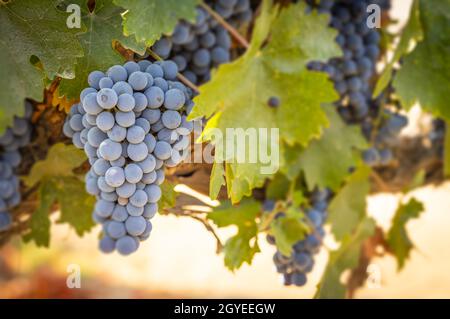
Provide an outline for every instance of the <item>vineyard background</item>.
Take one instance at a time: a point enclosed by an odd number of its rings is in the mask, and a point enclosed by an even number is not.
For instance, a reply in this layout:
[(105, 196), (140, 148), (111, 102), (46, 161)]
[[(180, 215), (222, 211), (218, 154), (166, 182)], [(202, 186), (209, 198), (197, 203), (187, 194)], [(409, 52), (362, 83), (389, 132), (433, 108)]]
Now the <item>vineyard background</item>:
[[(37, 248), (32, 244), (25, 244), (16, 238), (0, 249), (0, 297), (148, 297), (265, 297), (309, 298), (313, 296), (327, 260), (327, 254), (323, 250), (317, 258), (317, 264), (306, 286), (302, 288), (287, 288), (280, 284), (281, 278), (273, 269), (272, 256), (275, 248), (260, 240), (262, 253), (256, 255), (251, 266), (245, 265), (234, 273), (229, 272), (223, 265), (223, 256), (215, 254), (216, 243), (210, 233), (206, 232), (203, 225), (191, 219), (168, 216), (156, 216), (155, 221), (156, 226), (150, 240), (144, 243), (138, 253), (125, 259), (116, 255), (102, 255), (98, 253), (96, 230), (80, 239), (67, 225), (56, 225), (52, 227), (50, 249)], [(391, 256), (371, 260), (380, 271), (380, 288), (364, 288), (358, 290), (356, 297), (450, 297), (450, 275), (448, 271), (450, 264), (450, 253), (447, 248), (448, 230), (450, 226), (450, 216), (445, 211), (450, 205), (450, 198), (446, 195), (450, 190), (450, 183), (445, 183), (436, 188), (431, 186), (419, 189), (410, 194), (424, 203), (425, 211), (420, 217), (407, 225), (411, 238), (417, 247), (402, 272), (398, 273), (395, 259)], [(396, 195), (378, 194), (368, 199), (368, 211), (386, 231), (388, 229), (398, 201)], [(82, 269), (82, 290), (68, 290), (65, 284), (66, 270), (68, 264), (79, 264)], [(391, 18), (400, 20), (399, 27), (406, 21), (411, 0), (392, 0)], [(417, 123), (417, 108), (410, 111), (410, 128), (404, 131), (413, 134)], [(234, 230), (220, 229), (218, 233), (226, 239)], [(325, 241), (326, 246), (334, 249), (335, 245), (328, 236)], [(59, 214), (54, 214), (51, 219), (56, 220)]]

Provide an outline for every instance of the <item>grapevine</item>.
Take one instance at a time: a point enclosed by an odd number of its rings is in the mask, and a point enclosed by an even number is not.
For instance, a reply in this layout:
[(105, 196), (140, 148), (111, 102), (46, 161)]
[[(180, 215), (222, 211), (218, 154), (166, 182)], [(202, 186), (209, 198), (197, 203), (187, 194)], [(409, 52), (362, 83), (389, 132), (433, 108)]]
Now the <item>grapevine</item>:
[[(129, 261), (143, 253), (145, 244), (163, 245), (150, 235), (159, 232), (158, 222), (166, 216), (188, 217), (200, 223), (210, 234), (225, 267), (234, 272), (246, 264), (251, 266), (257, 255), (275, 267), (274, 272), (292, 292), (310, 285), (317, 286), (315, 298), (356, 297), (368, 278), (367, 270), (374, 258), (394, 257), (399, 271), (408, 266), (415, 247), (413, 232), (407, 227), (412, 220), (419, 222), (429, 207), (414, 191), (430, 185), (441, 187), (450, 173), (448, 86), (449, 1), (415, 0), (406, 7), (410, 14), (397, 25), (394, 0), (165, 0), (104, 0), (44, 1), (18, 0), (0, 2), (0, 245), (5, 246), (16, 238), (51, 250), (54, 224), (67, 224), (83, 242), (87, 233), (98, 234), (99, 255)], [(369, 209), (368, 197), (380, 193), (396, 193), (397, 206), (387, 228)], [(321, 253), (327, 256), (325, 267), (316, 267)], [(220, 232), (220, 228), (235, 228), (235, 232)]]

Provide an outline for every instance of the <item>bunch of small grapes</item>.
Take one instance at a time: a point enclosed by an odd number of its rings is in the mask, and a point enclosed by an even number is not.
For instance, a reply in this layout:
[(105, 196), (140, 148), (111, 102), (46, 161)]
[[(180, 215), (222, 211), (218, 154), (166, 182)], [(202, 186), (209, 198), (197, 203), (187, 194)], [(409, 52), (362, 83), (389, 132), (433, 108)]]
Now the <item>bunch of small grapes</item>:
[(148, 238), (152, 229), (151, 219), (158, 212), (158, 202), (162, 195), (160, 185), (165, 179), (164, 168), (178, 165), (188, 153), (193, 123), (186, 119), (193, 106), (191, 90), (176, 79), (178, 71), (176, 64), (170, 61), (152, 63), (144, 60), (139, 62), (128, 62), (123, 65), (112, 66), (106, 73), (99, 71), (92, 72), (88, 78), (89, 87), (83, 90), (80, 95), (81, 103), (73, 105), (64, 127), (64, 133), (72, 138), (74, 145), (85, 150), (92, 168), (86, 176), (86, 188), (88, 193), (96, 196), (97, 201), (93, 215), (94, 220), (103, 225), (103, 236), (100, 242), (100, 250), (107, 253), (117, 250), (120, 254), (127, 255), (138, 250), (139, 242)]
[(24, 117), (15, 117), (13, 121), (13, 125), (7, 129), (0, 137), (0, 232), (8, 230), (11, 226), (12, 222), (12, 218), (9, 211), (21, 202), (20, 183), (19, 179), (15, 173), (15, 169), (21, 164), (22, 156), (19, 149), (29, 144), (31, 137), (32, 127), (30, 122), (33, 110), (32, 106), (29, 102), (25, 102), (25, 113)]
[(333, 81), (336, 90), (339, 94), (340, 98), (336, 105), (341, 117), (349, 124), (360, 124), (364, 135), (369, 136), (376, 134), (374, 147), (363, 152), (363, 159), (369, 165), (387, 165), (392, 159), (392, 153), (388, 146), (392, 135), (397, 136), (400, 131), (407, 123), (406, 117), (397, 113), (389, 112), (382, 114), (384, 118), (389, 115), (393, 116), (393, 120), (388, 120), (378, 123), (377, 119), (383, 109), (380, 100), (372, 99), (373, 91), (371, 81), (376, 73), (375, 67), (380, 54), (380, 34), (376, 28), (369, 28), (367, 22), (370, 12), (367, 12), (367, 6), (373, 3), (380, 5), (381, 10), (388, 10), (391, 2), (387, 0), (374, 1), (370, 0), (322, 0), (316, 5), (311, 4), (310, 9), (315, 6), (319, 12), (331, 14), (330, 26), (334, 28), (339, 32), (336, 41), (343, 50), (343, 56), (330, 59), (327, 63), (313, 62), (309, 64), (309, 69), (327, 73)]
[(432, 126), (430, 132), (429, 132), (427, 137), (429, 141), (436, 157), (441, 158), (444, 156), (444, 151), (445, 147), (444, 144), (447, 126), (444, 120), (437, 118), (432, 121)]
[[(202, 7), (198, 7), (195, 24), (183, 20), (177, 24), (171, 36), (165, 36), (156, 42), (152, 48), (154, 52), (164, 59), (170, 59), (176, 63), (180, 71), (191, 83), (200, 84), (207, 82), (210, 78), (211, 69), (219, 65), (230, 61), (231, 38), (227, 30)], [(249, 0), (220, 0), (206, 2), (211, 6), (225, 19), (230, 19), (234, 24), (239, 25), (244, 22), (251, 20), (252, 12), (250, 5)]]
[(206, 2), (210, 7), (230, 24), (235, 27), (239, 27), (251, 21), (253, 16), (253, 11), (251, 7), (250, 0), (207, 0)]
[[(331, 194), (326, 190), (324, 191), (315, 191), (311, 196), (311, 207), (306, 210), (306, 221), (310, 224), (312, 231), (305, 239), (298, 242), (292, 247), (292, 252), (291, 256), (285, 256), (279, 251), (276, 252), (273, 259), (277, 272), (283, 275), (285, 285), (289, 285), (302, 286), (306, 284), (307, 280), (307, 273), (311, 272), (314, 266), (314, 255), (318, 253), (321, 247), (325, 232), (323, 226), (327, 217), (327, 209)], [(270, 244), (276, 245), (275, 238), (270, 235), (266, 237)], [(279, 212), (276, 217), (283, 216), (284, 212)]]

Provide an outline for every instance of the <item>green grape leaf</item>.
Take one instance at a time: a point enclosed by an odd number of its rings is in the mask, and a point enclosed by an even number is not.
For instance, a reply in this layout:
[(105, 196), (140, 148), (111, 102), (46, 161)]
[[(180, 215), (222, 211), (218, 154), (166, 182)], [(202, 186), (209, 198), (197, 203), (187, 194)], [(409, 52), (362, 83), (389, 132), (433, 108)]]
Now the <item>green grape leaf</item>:
[(330, 254), (329, 260), (324, 273), (318, 287), (315, 298), (326, 299), (346, 298), (346, 288), (341, 282), (341, 277), (345, 270), (355, 268), (358, 264), (361, 250), (361, 246), (364, 241), (374, 234), (376, 224), (374, 220), (370, 218), (366, 218), (361, 221), (352, 234), (347, 234), (342, 241), (339, 249), (332, 252)]
[(66, 0), (67, 3), (71, 3), (78, 4), (81, 8), (81, 20), (83, 27), (78, 36), (85, 54), (82, 58), (77, 59), (75, 70), (76, 77), (73, 79), (63, 79), (60, 84), (59, 91), (60, 94), (70, 99), (78, 99), (81, 91), (88, 86), (87, 80), (89, 73), (95, 70), (106, 72), (109, 67), (116, 64), (122, 64), (125, 60), (123, 56), (114, 49), (114, 42), (118, 42), (124, 47), (142, 55), (145, 53), (145, 44), (135, 42), (134, 38), (124, 36), (122, 32), (122, 21), (121, 12), (123, 11), (120, 7), (114, 6), (111, 1), (105, 0), (96, 0), (94, 12), (89, 12), (87, 5), (88, 0)]
[(402, 105), (409, 110), (417, 101), (423, 109), (443, 118), (450, 120), (450, 108), (448, 102), (448, 90), (450, 86), (450, 34), (448, 31), (450, 28), (450, 0), (419, 0), (420, 12), (420, 18), (423, 29), (423, 41), (419, 43), (411, 53), (404, 58), (402, 66), (397, 73), (393, 83)]
[(224, 171), (224, 167), (222, 163), (215, 163), (217, 162), (213, 163), (210, 179), (210, 188), (209, 195), (212, 200), (218, 199), (217, 198), (221, 189), (223, 185), (225, 185)]
[(54, 190), (57, 202), (59, 202), (60, 210), (60, 218), (56, 221), (59, 223), (67, 223), (73, 227), (78, 235), (81, 236), (95, 226), (92, 218), (92, 214), (95, 204), (95, 197), (88, 195), (85, 190), (85, 183), (81, 180), (75, 177), (62, 177), (60, 178), (53, 178), (50, 183), (52, 183)]
[(423, 39), (423, 35), (420, 17), (419, 4), (419, 0), (414, 0), (410, 10), (409, 19), (407, 24), (402, 32), (399, 42), (395, 50), (394, 55), (390, 61), (385, 67), (380, 76), (378, 80), (373, 94), (374, 98), (380, 95), (382, 92), (388, 85), (392, 78), (393, 72), (395, 66), (404, 55), (408, 54), (412, 46)]
[(357, 165), (360, 160), (360, 154), (354, 150), (364, 149), (367, 145), (359, 127), (345, 124), (335, 110), (330, 106), (326, 108), (328, 117), (331, 123), (330, 127), (326, 128), (321, 138), (310, 143), (307, 148), (303, 150), (299, 147), (288, 147), (285, 151), (285, 158), (286, 164), (282, 169), (289, 178), (296, 178), (301, 171), (304, 172), (309, 190), (318, 187), (324, 188), (328, 187), (334, 190), (338, 189), (349, 174), (349, 168)]
[(286, 211), (286, 216), (282, 216), (275, 219), (271, 222), (270, 232), (275, 238), (276, 245), (279, 251), (285, 256), (290, 256), (292, 253), (292, 246), (299, 241), (303, 239), (308, 232), (309, 228), (301, 219), (304, 215), (300, 209), (296, 209), (292, 206)]
[(256, 253), (260, 251), (257, 240), (258, 229), (256, 219), (261, 210), (260, 204), (252, 199), (246, 199), (236, 206), (231, 205), (228, 201), (223, 203), (212, 212), (207, 215), (207, 218), (211, 220), (219, 227), (236, 226), (238, 230), (236, 234), (227, 240), (223, 248), (225, 266), (233, 271), (241, 267), (244, 262), (251, 264), (253, 258)]
[(64, 176), (58, 177), (55, 176), (51, 177), (44, 177), (39, 185), (39, 205), (35, 212), (33, 212), (30, 222), (30, 232), (23, 237), (26, 242), (33, 241), (39, 246), (43, 246), (48, 247), (50, 239), (50, 220), (49, 216), (55, 203), (59, 203), (60, 213), (60, 218), (56, 221), (59, 223), (67, 223), (75, 229), (77, 235), (81, 236), (92, 229), (95, 226), (91, 216), (95, 203), (95, 198), (86, 193), (84, 183), (75, 176)]
[[(80, 44), (76, 37), (77, 30), (69, 29), (66, 25), (67, 14), (58, 11), (55, 6), (55, 1), (51, 0), (34, 1), (30, 0), (12, 1), (0, 4), (0, 134), (11, 124), (14, 115), (22, 116), (24, 112), (24, 98), (30, 98), (38, 101), (43, 99), (44, 77), (52, 79), (56, 76), (67, 78), (74, 78), (74, 67), (77, 58), (82, 56), (83, 52)], [(35, 62), (39, 61), (40, 68), (32, 64), (31, 59)]]
[(371, 169), (365, 166), (360, 166), (348, 179), (346, 184), (342, 188), (334, 197), (329, 206), (329, 214), (328, 221), (331, 225), (332, 231), (337, 240), (341, 240), (346, 234), (351, 233), (354, 229), (364, 217), (366, 213), (366, 198), (370, 189), (369, 177)]
[(266, 197), (267, 199), (278, 200), (284, 200), (289, 191), (291, 182), (285, 175), (281, 173), (277, 173), (274, 177), (268, 184), (266, 188)]
[(166, 181), (160, 185), (162, 193), (161, 200), (160, 198), (159, 204), (159, 208), (163, 210), (165, 209), (174, 207), (176, 203), (176, 201), (178, 194), (174, 189), (174, 184), (167, 181)]
[[(337, 97), (332, 84), (324, 73), (307, 71), (306, 64), (312, 60), (326, 60), (331, 57), (340, 55), (340, 51), (334, 40), (337, 32), (327, 27), (328, 15), (304, 14), (304, 4), (296, 4), (280, 10), (269, 0), (263, 2), (261, 13), (255, 25), (252, 41), (246, 53), (232, 63), (221, 65), (213, 76), (211, 81), (200, 88), (200, 93), (195, 99), (195, 106), (190, 118), (205, 117), (209, 119), (202, 136), (204, 142), (210, 141), (216, 146), (216, 161), (225, 160), (231, 164), (226, 166), (225, 176), (233, 176), (232, 180), (227, 177), (227, 184), (232, 183), (229, 187), (229, 195), (234, 203), (250, 193), (253, 188), (262, 186), (266, 178), (272, 177), (279, 165), (279, 153), (283, 151), (278, 138), (290, 144), (299, 144), (306, 145), (312, 138), (320, 136), (323, 126), (328, 125), (328, 120), (320, 104), (334, 101)], [(240, 155), (256, 154), (267, 151), (268, 161), (260, 157), (254, 162), (237, 160)], [(229, 129), (236, 128), (235, 135), (246, 136), (248, 141), (242, 150)], [(236, 154), (226, 154), (221, 157), (217, 154), (224, 154), (222, 145), (225, 141), (235, 146)], [(269, 107), (267, 103), (270, 97), (279, 97), (281, 104), (276, 110)], [(265, 42), (270, 32), (277, 35)], [(218, 128), (222, 135), (216, 134)], [(291, 27), (286, 30), (286, 23)], [(317, 37), (323, 40), (317, 42)], [(227, 172), (231, 167), (233, 172)]]
[(53, 191), (52, 185), (45, 183), (39, 188), (38, 193), (39, 207), (32, 213), (29, 223), (30, 231), (23, 236), (23, 240), (26, 242), (34, 241), (38, 247), (49, 247), (50, 241), (50, 227), (51, 223), (49, 213), (54, 203), (55, 199), (55, 194)]
[(414, 246), (409, 237), (406, 229), (406, 225), (411, 219), (418, 218), (424, 210), (423, 204), (414, 198), (411, 198), (407, 204), (400, 204), (393, 219), (392, 225), (387, 235), (387, 241), (390, 248), (393, 252), (397, 260), (398, 269), (399, 271), (405, 266), (405, 261), (409, 258), (410, 252)]
[(24, 177), (24, 181), (27, 186), (31, 187), (46, 177), (54, 177), (75, 176), (73, 170), (83, 164), (86, 160), (86, 156), (83, 150), (78, 149), (72, 145), (66, 145), (62, 143), (59, 143), (52, 146), (49, 150), (46, 159), (36, 162), (33, 166), (28, 176)]
[(124, 34), (128, 36), (134, 35), (137, 41), (145, 43), (147, 46), (151, 46), (155, 41), (159, 39), (162, 34), (171, 34), (179, 20), (183, 19), (191, 22), (195, 22), (196, 14), (196, 6), (202, 1), (198, 0), (185, 0), (181, 1), (177, 0), (135, 0), (131, 1), (127, 0), (114, 0), (115, 4), (122, 7), (126, 10), (123, 15), (123, 26)]
[(23, 237), (25, 241), (33, 240), (39, 246), (48, 246), (50, 235), (50, 223), (49, 216), (55, 203), (59, 203), (60, 213), (57, 223), (67, 223), (73, 227), (78, 235), (81, 236), (90, 230), (94, 225), (91, 215), (95, 204), (95, 198), (86, 192), (84, 182), (74, 173), (74, 169), (79, 167), (87, 160), (84, 151), (78, 149), (72, 145), (67, 145), (59, 143), (52, 146), (47, 155), (46, 159), (36, 162), (33, 166), (28, 176), (24, 177), (25, 184), (29, 187), (39, 184), (39, 204), (37, 209), (32, 215), (30, 222), (31, 231)]

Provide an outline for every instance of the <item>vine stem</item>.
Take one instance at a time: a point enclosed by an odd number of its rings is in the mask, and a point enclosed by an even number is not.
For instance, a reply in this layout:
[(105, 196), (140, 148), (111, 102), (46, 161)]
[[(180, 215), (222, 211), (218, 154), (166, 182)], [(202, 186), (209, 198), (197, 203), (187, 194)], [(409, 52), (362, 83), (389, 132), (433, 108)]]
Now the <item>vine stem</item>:
[(249, 45), (248, 41), (232, 26), (209, 6), (203, 2), (200, 5), (230, 33), (244, 48), (248, 49)]
[(175, 207), (171, 208), (165, 210), (168, 214), (172, 214), (176, 216), (189, 217), (202, 223), (206, 229), (208, 231), (215, 237), (217, 244), (216, 252), (219, 253), (223, 250), (223, 246), (224, 247), (220, 238), (212, 226), (206, 219), (199, 216), (197, 215), (202, 214), (204, 214), (204, 212), (199, 212), (188, 210), (183, 209), (179, 207)]
[[(193, 83), (186, 78), (185, 76), (180, 73), (177, 73), (177, 76), (180, 80), (182, 82), (193, 90), (197, 93), (199, 93), (200, 92), (198, 87)], [(150, 49), (147, 49), (148, 53), (156, 60), (159, 61), (163, 61), (163, 59), (157, 54)]]

